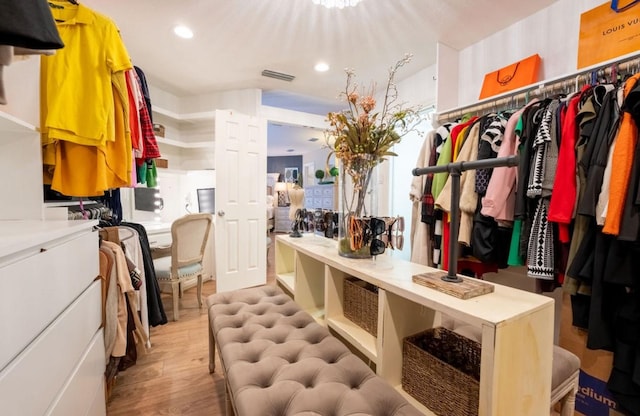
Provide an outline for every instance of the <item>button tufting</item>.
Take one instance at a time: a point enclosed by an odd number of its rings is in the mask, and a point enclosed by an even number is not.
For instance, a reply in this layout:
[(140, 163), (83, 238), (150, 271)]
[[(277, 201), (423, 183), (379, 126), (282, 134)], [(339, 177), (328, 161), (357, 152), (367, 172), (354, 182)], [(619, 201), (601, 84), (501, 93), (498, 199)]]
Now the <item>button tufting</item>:
[[(295, 303), (275, 287), (241, 289), (231, 298), (234, 304), (220, 308), (209, 308), (209, 315), (214, 335), (228, 378), (230, 392), (239, 414), (261, 414), (268, 414), (280, 416), (311, 413), (324, 416), (336, 416), (344, 413), (345, 406), (341, 399), (347, 397), (355, 399), (346, 406), (358, 411), (352, 414), (398, 415), (413, 416), (420, 413), (409, 410), (410, 406), (391, 388), (385, 389), (375, 382), (375, 374), (329, 334), (328, 330), (319, 325)], [(221, 333), (226, 327), (243, 328)], [(246, 363), (242, 365), (234, 365), (234, 361)], [(210, 302), (216, 307), (216, 298)]]

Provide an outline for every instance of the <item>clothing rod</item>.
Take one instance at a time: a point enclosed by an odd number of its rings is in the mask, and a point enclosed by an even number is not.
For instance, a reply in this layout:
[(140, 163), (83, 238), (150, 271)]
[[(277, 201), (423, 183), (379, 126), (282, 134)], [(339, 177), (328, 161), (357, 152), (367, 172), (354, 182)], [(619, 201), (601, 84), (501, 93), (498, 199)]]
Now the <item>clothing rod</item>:
[(640, 55), (634, 53), (614, 60), (583, 69), (574, 73), (562, 76), (551, 80), (543, 81), (506, 93), (480, 101), (476, 103), (444, 111), (435, 115), (436, 121), (442, 123), (456, 119), (467, 113), (477, 114), (490, 109), (507, 106), (520, 102), (524, 104), (527, 99), (531, 97), (543, 96), (560, 92), (567, 92), (570, 88), (575, 91), (590, 81), (590, 75), (594, 74), (599, 78), (611, 75), (613, 69), (619, 72), (628, 71), (635, 67), (640, 67)]
[(460, 172), (477, 169), (485, 169), (504, 166), (517, 166), (519, 162), (519, 155), (513, 155), (506, 157), (458, 162), (453, 162), (445, 165), (425, 167), (423, 168), (415, 168), (412, 172), (413, 176), (420, 176), (431, 173), (456, 172)]
[(519, 162), (519, 155), (513, 155), (506, 157), (463, 162), (455, 162), (445, 165), (422, 168), (417, 168), (413, 170), (413, 175), (418, 176), (430, 173), (450, 172), (451, 185), (451, 206), (449, 228), (450, 233), (449, 246), (448, 270), (446, 275), (441, 280), (452, 283), (460, 283), (464, 280), (457, 275), (458, 249), (458, 237), (460, 222), (460, 210), (459, 206), (460, 194), (460, 178), (463, 171), (486, 168), (491, 168), (503, 166), (516, 166)]

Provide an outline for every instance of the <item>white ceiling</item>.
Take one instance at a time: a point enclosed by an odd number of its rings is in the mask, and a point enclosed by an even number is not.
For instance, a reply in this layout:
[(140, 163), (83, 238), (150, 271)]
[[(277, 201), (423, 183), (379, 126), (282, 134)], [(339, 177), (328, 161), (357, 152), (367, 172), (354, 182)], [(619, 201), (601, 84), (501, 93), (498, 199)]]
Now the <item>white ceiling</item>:
[[(112, 18), (120, 28), (125, 44), (135, 64), (144, 70), (149, 82), (178, 96), (190, 96), (218, 91), (247, 88), (263, 89), (263, 104), (320, 114), (343, 107), (337, 96), (344, 87), (345, 77), (344, 68), (354, 68), (361, 83), (368, 84), (371, 79), (379, 85), (385, 85), (388, 68), (407, 52), (414, 54), (413, 61), (399, 72), (397, 79), (401, 80), (435, 63), (437, 41), (461, 49), (551, 4), (556, 0), (363, 0), (356, 8), (328, 9), (305, 0), (82, 0), (85, 5)], [(296, 76), (292, 83), (260, 76), (264, 68)], [(173, 34), (173, 27), (178, 24), (188, 25), (195, 34), (192, 40), (180, 39)], [(330, 71), (323, 73), (314, 72), (313, 65), (321, 60), (330, 64)], [(270, 133), (269, 140), (270, 155), (279, 149)], [(295, 147), (286, 143), (283, 147)]]

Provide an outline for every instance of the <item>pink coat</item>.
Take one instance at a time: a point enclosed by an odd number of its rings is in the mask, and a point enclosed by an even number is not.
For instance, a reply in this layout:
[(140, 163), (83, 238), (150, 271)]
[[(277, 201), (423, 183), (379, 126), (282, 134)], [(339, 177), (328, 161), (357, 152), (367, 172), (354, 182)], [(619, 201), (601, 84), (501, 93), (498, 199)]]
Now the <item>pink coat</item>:
[[(515, 191), (517, 180), (517, 167), (499, 167), (494, 169), (485, 196), (482, 200), (482, 208), (481, 213), (486, 216), (492, 217), (497, 221), (513, 221), (514, 217), (515, 201)], [(517, 154), (517, 149), (519, 141), (515, 133), (515, 127), (525, 108), (526, 108), (539, 100), (535, 99), (524, 107), (513, 114), (509, 119), (506, 125), (503, 140), (497, 155), (498, 158), (505, 157)]]

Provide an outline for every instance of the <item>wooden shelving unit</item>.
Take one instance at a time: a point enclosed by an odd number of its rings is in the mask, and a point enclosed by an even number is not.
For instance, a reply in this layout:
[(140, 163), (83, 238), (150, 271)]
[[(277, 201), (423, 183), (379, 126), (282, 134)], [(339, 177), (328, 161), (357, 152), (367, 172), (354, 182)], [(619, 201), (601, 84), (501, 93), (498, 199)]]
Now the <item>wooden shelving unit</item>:
[[(277, 283), (290, 292), (298, 304), (340, 336), (342, 340), (376, 365), (376, 372), (392, 385), (423, 413), (429, 415), (434, 414), (402, 390), (401, 383), (402, 361), (402, 345), (405, 337), (439, 325), (442, 313), (480, 328), (483, 334), (482, 341), (479, 416), (515, 415), (522, 416), (538, 416), (549, 413), (553, 341), (554, 299), (495, 284), (495, 292), (467, 300), (458, 299), (412, 282), (412, 275), (434, 270), (428, 267), (381, 255), (375, 260), (354, 260), (338, 256), (336, 241), (304, 233), (303, 238), (290, 238), (287, 234), (275, 237)], [(378, 335), (374, 337), (344, 317), (343, 280), (351, 275), (378, 287)], [(294, 285), (290, 284), (293, 275)]]

